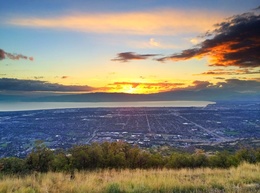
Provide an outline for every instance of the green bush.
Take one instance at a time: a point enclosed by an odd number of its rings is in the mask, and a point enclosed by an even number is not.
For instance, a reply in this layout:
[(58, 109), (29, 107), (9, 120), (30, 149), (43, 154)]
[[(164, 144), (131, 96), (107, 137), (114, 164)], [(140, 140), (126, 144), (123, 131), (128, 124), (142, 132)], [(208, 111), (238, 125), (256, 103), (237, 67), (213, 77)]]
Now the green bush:
[(121, 193), (119, 185), (117, 183), (113, 183), (111, 184), (107, 187), (107, 191), (105, 192), (110, 193)]

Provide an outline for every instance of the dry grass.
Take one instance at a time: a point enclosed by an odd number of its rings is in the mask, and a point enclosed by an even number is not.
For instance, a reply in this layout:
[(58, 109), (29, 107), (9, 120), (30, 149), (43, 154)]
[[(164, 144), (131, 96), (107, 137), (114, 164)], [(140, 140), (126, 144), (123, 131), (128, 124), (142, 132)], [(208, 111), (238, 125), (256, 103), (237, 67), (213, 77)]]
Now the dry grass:
[(223, 169), (208, 169), (210, 168), (192, 169), (168, 170), (169, 169), (155, 170), (143, 170), (139, 169), (135, 170), (104, 170), (88, 172), (75, 172), (75, 178), (71, 180), (69, 174), (57, 173), (36, 174), (23, 177), (3, 177), (0, 181), (0, 192), (3, 193), (16, 192), (27, 193), (67, 193), (71, 192), (84, 193), (91, 193), (106, 192), (110, 193), (125, 192), (138, 192), (142, 193), (159, 192), (237, 192), (245, 193), (243, 192), (260, 192), (260, 164), (255, 165), (244, 163), (237, 168)]

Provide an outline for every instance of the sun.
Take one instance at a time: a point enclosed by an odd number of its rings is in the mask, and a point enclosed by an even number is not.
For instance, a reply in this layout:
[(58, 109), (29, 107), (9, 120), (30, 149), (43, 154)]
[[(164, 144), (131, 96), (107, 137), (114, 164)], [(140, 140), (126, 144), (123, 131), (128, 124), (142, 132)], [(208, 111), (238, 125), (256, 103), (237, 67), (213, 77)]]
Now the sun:
[(155, 83), (151, 82), (147, 83), (137, 82), (114, 82), (114, 83), (109, 85), (109, 90), (105, 90), (108, 92), (122, 93), (135, 94), (149, 94), (156, 93), (164, 91), (167, 91), (175, 87), (174, 83), (171, 87), (170, 83)]
[(122, 90), (122, 92), (130, 94), (136, 94), (137, 93), (137, 89), (132, 87), (131, 85), (126, 85), (128, 86), (124, 86)]
[(116, 91), (119, 92), (131, 94), (142, 94), (149, 93), (149, 90), (147, 90), (141, 86), (140, 85), (138, 86), (134, 86), (130, 84), (128, 85), (126, 85), (122, 86), (122, 88)]

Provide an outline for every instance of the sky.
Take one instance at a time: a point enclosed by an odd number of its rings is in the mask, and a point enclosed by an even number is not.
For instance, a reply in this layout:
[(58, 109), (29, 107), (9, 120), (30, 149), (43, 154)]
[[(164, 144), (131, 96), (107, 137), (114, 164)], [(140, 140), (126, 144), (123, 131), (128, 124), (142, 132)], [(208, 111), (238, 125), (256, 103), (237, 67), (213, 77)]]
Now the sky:
[(235, 90), (239, 92), (256, 92), (260, 90), (260, 15), (259, 0), (218, 0), (214, 1), (202, 0), (175, 1), (171, 0), (135, 0), (131, 1), (113, 0), (101, 0), (97, 1), (87, 0), (33, 0), (10, 0), (6, 1), (0, 0), (0, 94), (16, 92), (60, 93), (116, 92), (145, 94), (181, 90), (203, 89), (207, 88), (218, 89), (226, 88)]

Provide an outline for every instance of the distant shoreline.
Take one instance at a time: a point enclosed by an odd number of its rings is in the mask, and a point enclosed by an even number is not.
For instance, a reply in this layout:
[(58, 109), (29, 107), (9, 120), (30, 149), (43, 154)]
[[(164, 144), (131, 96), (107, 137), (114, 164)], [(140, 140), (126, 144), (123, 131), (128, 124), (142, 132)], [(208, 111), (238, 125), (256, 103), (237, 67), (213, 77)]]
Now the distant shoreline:
[(135, 102), (0, 102), (0, 112), (13, 111), (20, 111), (41, 110), (61, 109), (76, 108), (121, 108), (142, 107), (205, 107), (210, 104), (215, 104), (215, 102), (209, 101), (137, 101)]

